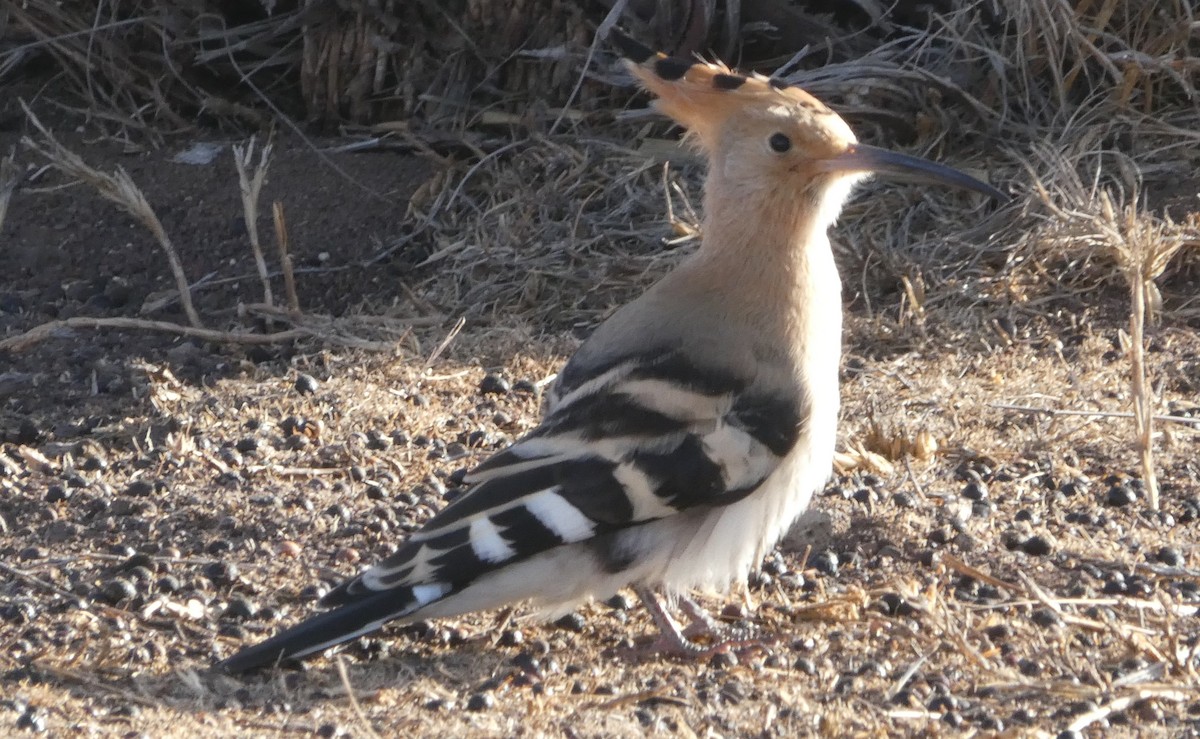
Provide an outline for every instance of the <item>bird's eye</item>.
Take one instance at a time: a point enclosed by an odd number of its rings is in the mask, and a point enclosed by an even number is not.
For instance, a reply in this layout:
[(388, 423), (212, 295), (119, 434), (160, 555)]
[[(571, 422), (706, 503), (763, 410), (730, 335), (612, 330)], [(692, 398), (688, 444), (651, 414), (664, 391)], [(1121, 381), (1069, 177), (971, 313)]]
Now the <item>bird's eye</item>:
[(769, 138), (768, 143), (771, 149), (778, 153), (784, 153), (791, 149), (792, 143), (789, 137), (782, 133), (775, 133)]

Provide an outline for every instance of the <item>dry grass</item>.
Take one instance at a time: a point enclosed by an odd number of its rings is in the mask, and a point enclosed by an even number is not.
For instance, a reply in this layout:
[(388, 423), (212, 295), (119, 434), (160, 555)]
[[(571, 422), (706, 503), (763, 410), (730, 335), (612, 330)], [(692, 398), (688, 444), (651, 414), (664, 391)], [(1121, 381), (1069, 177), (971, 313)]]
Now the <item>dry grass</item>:
[[(1200, 494), (1196, 423), (1187, 402), (1196, 393), (1195, 260), (1200, 105), (1194, 11), (1185, 3), (1003, 1), (999, 20), (970, 5), (861, 55), (827, 64), (808, 54), (788, 60), (787, 75), (843, 111), (863, 136), (959, 166), (1012, 191), (1019, 202), (996, 218), (973, 196), (876, 182), (848, 208), (834, 236), (851, 306), (840, 473), (819, 506), (835, 520), (834, 546), (847, 560), (836, 577), (812, 564), (821, 547), (787, 553), (748, 593), (757, 609), (732, 612), (795, 641), (732, 665), (626, 664), (601, 649), (648, 628), (640, 612), (590, 606), (583, 634), (518, 622), (524, 643), (500, 642), (513, 625), (495, 613), (398, 633), (349, 650), (349, 664), (246, 683), (204, 673), (208, 660), (277, 625), (222, 616), (233, 595), (245, 595), (295, 620), (310, 609), (297, 591), (315, 578), (352, 571), (441, 503), (431, 484), (452, 467), (411, 442), (374, 446), (375, 432), (448, 439), (477, 428), (498, 444), (528, 428), (538, 413), (534, 396), (480, 397), (481, 363), (536, 383), (549, 376), (580, 333), (663, 274), (697, 241), (700, 170), (658, 124), (631, 113), (612, 120), (533, 108), (526, 117), (446, 103), (460, 122), (487, 121), (446, 137), (381, 126), (379, 144), (402, 141), (440, 164), (413, 200), (399, 234), (366, 262), (404, 259), (427, 311), (466, 321), (432, 326), (409, 350), (422, 364), (337, 350), (368, 329), (369, 317), (321, 318), (258, 305), (258, 314), (308, 333), (293, 366), (325, 381), (311, 399), (287, 392), (292, 378), (254, 369), (208, 390), (145, 368), (144, 403), (112, 436), (109, 484), (119, 490), (151, 469), (171, 485), (157, 535), (182, 537), (190, 550), (154, 555), (155, 564), (197, 579), (216, 559), (206, 548), (214, 537), (235, 541), (239, 581), (204, 597), (162, 596), (79, 616), (60, 590), (100, 587), (115, 572), (104, 546), (146, 533), (119, 519), (8, 573), (29, 592), (60, 606), (44, 622), (73, 635), (67, 646), (24, 643), (14, 627), (5, 657), (30, 700), (61, 708), (54, 721), (134, 703), (144, 712), (132, 724), (156, 734), (315, 731), (327, 723), (367, 735), (409, 732), (640, 735), (646, 733), (823, 735), (997, 732), (1052, 737), (1062, 730), (1121, 735), (1194, 731), (1198, 705), (1197, 537), (1183, 502)], [(8, 446), (0, 460), (11, 497), (42, 489), (74, 469), (76, 450)], [(247, 70), (238, 41), (273, 39), (281, 63), (301, 65), (305, 53), (272, 35), (300, 16), (283, 14), (274, 26), (220, 31), (211, 58)], [(1160, 513), (1103, 503), (1131, 474), (1162, 490)], [(111, 119), (131, 122), (147, 109), (116, 93), (110, 79), (90, 100)], [(28, 24), (77, 76), (82, 42), (34, 21)], [(366, 491), (372, 484), (416, 499), (389, 519)], [(249, 461), (228, 456), (252, 420), (264, 442)], [(369, 334), (373, 348), (393, 346), (403, 322)], [(536, 134), (559, 117), (574, 124), (570, 134)], [(462, 710), (480, 693), (499, 701), (485, 712)], [(558, 90), (573, 89), (580, 70), (568, 64)], [(118, 45), (99, 54), (104, 64), (126, 63)], [(1184, 553), (1178, 565), (1160, 561), (1163, 547)], [(547, 63), (583, 58), (584, 43)], [(259, 494), (283, 500), (277, 507), (246, 503)], [(303, 432), (282, 430), (288, 417), (307, 421)], [(1106, 592), (1119, 578), (1146, 588)], [(982, 512), (964, 493), (983, 486)], [(287, 226), (277, 215), (277, 244), (287, 244)], [(596, 76), (614, 74), (600, 53)]]

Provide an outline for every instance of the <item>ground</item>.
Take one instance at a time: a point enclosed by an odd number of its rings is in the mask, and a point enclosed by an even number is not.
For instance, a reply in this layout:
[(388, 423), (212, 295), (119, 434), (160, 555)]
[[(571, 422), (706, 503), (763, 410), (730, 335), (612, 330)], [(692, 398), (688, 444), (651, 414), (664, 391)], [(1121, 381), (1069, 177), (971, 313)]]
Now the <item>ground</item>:
[[(212, 662), (309, 614), (323, 589), (383, 554), (455, 492), (457, 473), (537, 423), (541, 389), (588, 328), (587, 322), (503, 303), (481, 313), (447, 299), (444, 283), (462, 279), (413, 246), (372, 262), (409, 229), (408, 199), (438, 176), (438, 162), (406, 152), (316, 153), (339, 142), (278, 138), (262, 209), (262, 238), (274, 254), (268, 203), (283, 202), (303, 310), (345, 317), (350, 332), (369, 330), (374, 315), (415, 331), (374, 352), (316, 338), (265, 347), (200, 341), (162, 332), (77, 328), (0, 355), (0, 639), (4, 686), (0, 724), (26, 731), (132, 736), (257, 735), (450, 735), (685, 736), (905, 734), (1047, 736), (1200, 735), (1200, 554), (1200, 467), (1195, 424), (1162, 421), (1156, 446), (1163, 510), (1149, 510), (1137, 467), (1129, 397), (1125, 296), (1116, 289), (1008, 309), (903, 311), (900, 291), (868, 296), (849, 286), (839, 468), (809, 518), (765, 563), (744, 592), (704, 599), (714, 612), (777, 638), (761, 648), (696, 662), (626, 658), (624, 647), (650, 631), (649, 619), (630, 596), (592, 605), (548, 626), (517, 610), (392, 629), (299, 670), (236, 679), (210, 671)], [(0, 231), (6, 268), (0, 276), (0, 338), (72, 316), (136, 316), (184, 323), (178, 304), (153, 300), (173, 285), (165, 258), (145, 228), (82, 185), (47, 170), (16, 195)], [(103, 171), (121, 165), (143, 189), (180, 253), (206, 324), (222, 329), (267, 329), (238, 306), (260, 300), (227, 139), (209, 165), (175, 163), (190, 139), (137, 151), (60, 126), (61, 140)], [(1180, 312), (1153, 327), (1148, 363), (1166, 415), (1190, 417), (1200, 382), (1200, 346), (1195, 317)], [(571, 306), (620, 304), (629, 290), (567, 282)], [(529, 156), (553, 160), (556, 144), (532, 142)], [(669, 265), (653, 259), (637, 267), (651, 278)], [(19, 126), (0, 135), (0, 151), (15, 145)]]

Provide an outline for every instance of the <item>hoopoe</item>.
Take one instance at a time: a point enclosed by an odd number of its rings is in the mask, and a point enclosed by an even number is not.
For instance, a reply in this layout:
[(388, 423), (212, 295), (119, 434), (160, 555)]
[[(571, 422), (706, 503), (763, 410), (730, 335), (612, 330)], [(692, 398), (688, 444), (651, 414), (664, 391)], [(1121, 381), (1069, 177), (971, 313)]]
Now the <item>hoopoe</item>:
[(701, 631), (716, 627), (686, 596), (696, 588), (725, 589), (744, 578), (796, 520), (830, 475), (836, 435), (842, 309), (840, 279), (826, 234), (855, 184), (873, 172), (903, 172), (1008, 200), (1002, 192), (969, 176), (932, 162), (860, 144), (844, 120), (805, 91), (776, 79), (735, 73), (723, 65), (657, 54), (622, 35), (616, 38), (628, 66), (660, 110), (686, 129), (708, 161), (702, 236), (698, 250), (638, 299), (620, 309), (598, 328), (564, 367), (549, 395), (544, 419), (536, 429), (476, 467), (465, 479), (470, 488), (419, 529), (391, 556), (330, 592), (322, 603), (333, 608), (219, 663), (219, 668), (237, 673), (308, 656), (376, 630), (388, 622), (451, 616), (528, 601), (557, 614), (588, 598), (605, 598), (629, 586), (639, 595), (662, 633), (654, 647), (678, 655), (704, 654), (723, 643), (702, 647), (688, 638), (657, 596), (662, 592), (693, 617)]

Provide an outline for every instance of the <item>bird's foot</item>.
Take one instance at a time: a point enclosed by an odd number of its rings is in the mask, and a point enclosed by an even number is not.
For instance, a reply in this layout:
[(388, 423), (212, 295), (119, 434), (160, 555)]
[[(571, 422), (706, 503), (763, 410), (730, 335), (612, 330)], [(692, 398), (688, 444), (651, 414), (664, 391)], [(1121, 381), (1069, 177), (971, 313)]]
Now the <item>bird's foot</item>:
[(646, 606), (660, 633), (657, 637), (646, 643), (632, 647), (629, 651), (634, 657), (665, 656), (688, 660), (708, 659), (720, 654), (737, 654), (763, 650), (779, 642), (773, 635), (759, 633), (754, 630), (730, 627), (717, 621), (687, 596), (679, 597), (680, 608), (691, 618), (691, 624), (685, 629), (681, 629), (652, 592), (644, 588), (637, 588), (636, 592)]

